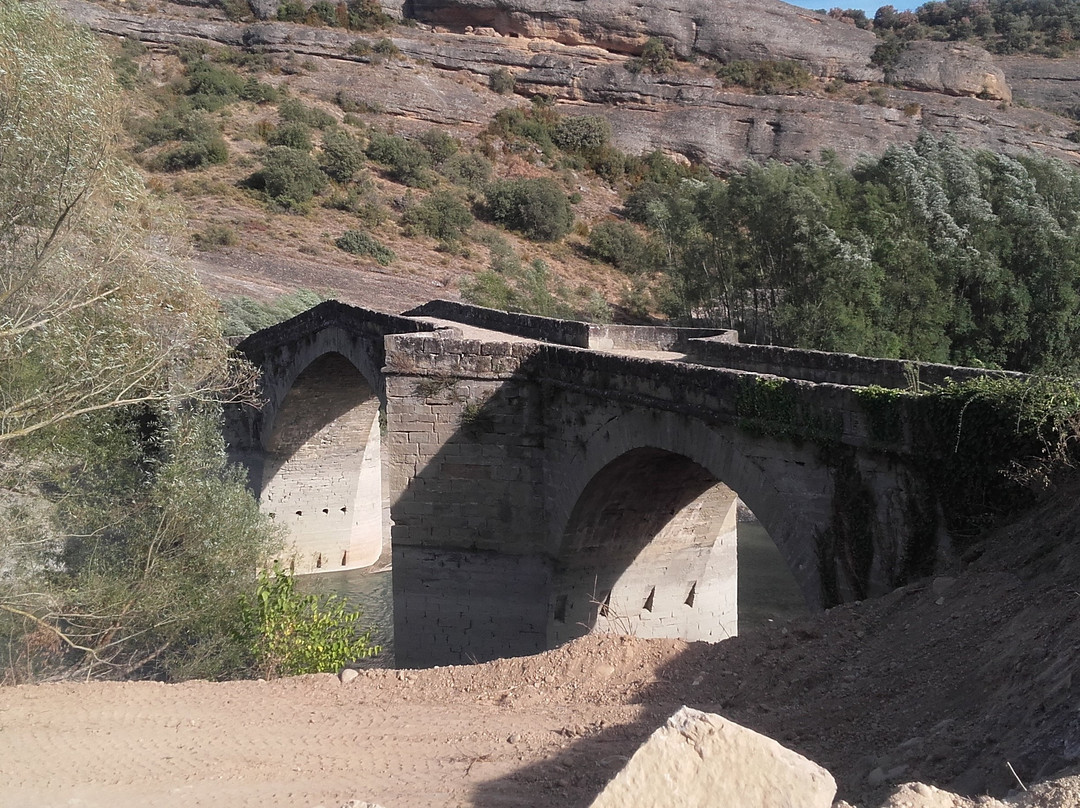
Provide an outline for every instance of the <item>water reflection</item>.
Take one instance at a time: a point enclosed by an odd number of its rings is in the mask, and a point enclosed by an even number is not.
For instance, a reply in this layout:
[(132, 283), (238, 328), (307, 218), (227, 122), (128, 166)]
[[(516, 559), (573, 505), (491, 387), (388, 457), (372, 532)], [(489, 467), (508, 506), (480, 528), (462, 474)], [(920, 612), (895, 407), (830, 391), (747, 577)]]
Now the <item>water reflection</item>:
[(345, 598), (351, 609), (362, 611), (364, 625), (374, 625), (373, 641), (383, 648), (376, 657), (360, 661), (352, 666), (360, 668), (394, 668), (392, 571), (369, 572), (365, 569), (297, 576), (296, 583), (298, 591), (316, 594), (336, 594)]

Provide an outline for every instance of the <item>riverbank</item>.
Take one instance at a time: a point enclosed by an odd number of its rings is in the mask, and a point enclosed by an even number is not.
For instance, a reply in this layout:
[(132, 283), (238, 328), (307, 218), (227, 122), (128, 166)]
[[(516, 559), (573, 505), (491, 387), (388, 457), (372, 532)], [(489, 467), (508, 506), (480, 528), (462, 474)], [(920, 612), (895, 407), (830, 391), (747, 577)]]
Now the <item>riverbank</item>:
[[(267, 682), (58, 684), (0, 690), (0, 804), (7, 806), (278, 806), (337, 806), (356, 798), (392, 808), (434, 806), (586, 806), (647, 735), (682, 704), (723, 715), (769, 735), (830, 769), (840, 784), (838, 797), (865, 808), (880, 805), (899, 782), (914, 780), (971, 795), (1004, 795), (1017, 785), (1007, 763), (1027, 785), (1059, 775), (1080, 763), (1080, 674), (1080, 603), (1077, 540), (1080, 510), (1074, 492), (994, 536), (957, 575), (924, 581), (882, 598), (768, 628), (716, 645), (590, 636), (540, 656), (421, 671), (367, 670), (347, 685), (331, 674)], [(1076, 790), (1043, 804), (1077, 806)], [(927, 807), (975, 803), (923, 802)]]

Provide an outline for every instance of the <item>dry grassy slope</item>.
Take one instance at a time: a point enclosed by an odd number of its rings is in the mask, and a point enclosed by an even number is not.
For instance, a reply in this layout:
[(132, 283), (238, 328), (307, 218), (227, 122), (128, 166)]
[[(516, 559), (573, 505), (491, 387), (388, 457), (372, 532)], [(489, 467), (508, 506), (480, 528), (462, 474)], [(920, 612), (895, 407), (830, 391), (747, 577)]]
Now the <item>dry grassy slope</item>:
[[(279, 123), (276, 106), (239, 102), (214, 115), (220, 122), (231, 153), (227, 164), (176, 173), (146, 172), (149, 187), (178, 204), (188, 221), (187, 235), (195, 243), (198, 234), (213, 226), (226, 227), (239, 237), (236, 246), (196, 252), (192, 259), (203, 280), (216, 294), (271, 298), (291, 289), (308, 288), (330, 292), (346, 302), (395, 312), (436, 297), (458, 298), (458, 281), (488, 266), (489, 248), (472, 241), (460, 254), (439, 253), (435, 239), (405, 236), (396, 222), (403, 199), (420, 199), (429, 191), (407, 188), (388, 179), (376, 164), (368, 163), (374, 194), (387, 209), (388, 219), (370, 231), (398, 255), (390, 267), (381, 267), (371, 259), (351, 256), (335, 247), (332, 241), (348, 229), (366, 229), (352, 214), (316, 205), (305, 215), (275, 212), (241, 184), (259, 165), (259, 151), (267, 146), (259, 133)], [(558, 169), (543, 162), (542, 155), (503, 153), (495, 159), (496, 178), (552, 176), (570, 193), (577, 192), (583, 199), (573, 207), (579, 228), (559, 244), (539, 244), (500, 230), (525, 263), (543, 258), (573, 305), (580, 302), (594, 289), (616, 305), (631, 283), (622, 273), (584, 257), (587, 228), (613, 215), (619, 204), (619, 192), (589, 172)], [(243, 71), (342, 121), (344, 114), (331, 100), (336, 86), (373, 87), (384, 81), (398, 81), (383, 65), (308, 58), (299, 62), (275, 55), (268, 70)], [(132, 116), (154, 115), (160, 107), (150, 97), (182, 75), (183, 68), (172, 49), (157, 47), (138, 59), (145, 80), (132, 105)], [(431, 124), (386, 114), (366, 113), (355, 115), (363, 124), (342, 126), (358, 135), (365, 126), (412, 136), (432, 128)], [(463, 78), (473, 92), (490, 98), (491, 113), (509, 101), (478, 82)], [(458, 125), (447, 129), (472, 149), (483, 126)], [(479, 221), (473, 228), (473, 235), (495, 228)], [(438, 187), (451, 187), (443, 178)]]

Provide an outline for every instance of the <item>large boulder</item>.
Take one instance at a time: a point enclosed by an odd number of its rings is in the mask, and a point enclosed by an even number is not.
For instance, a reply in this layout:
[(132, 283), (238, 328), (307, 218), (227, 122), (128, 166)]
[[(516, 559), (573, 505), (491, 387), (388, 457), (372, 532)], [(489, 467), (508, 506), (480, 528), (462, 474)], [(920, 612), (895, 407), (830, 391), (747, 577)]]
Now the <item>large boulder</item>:
[(680, 58), (702, 55), (719, 59), (796, 60), (818, 75), (843, 77), (852, 80), (881, 80), (882, 72), (869, 61), (878, 41), (872, 33), (815, 12), (808, 11), (774, 0), (760, 0), (751, 4), (741, 0), (682, 0), (643, 3), (635, 0), (469, 0), (408, 0), (403, 8), (407, 16), (460, 33), (467, 28), (490, 28), (502, 35), (551, 39), (566, 44), (593, 44), (618, 53), (638, 54), (649, 37), (661, 38)]
[(718, 716), (683, 707), (650, 737), (592, 804), (591, 808), (709, 808), (715, 806), (739, 806), (743, 808), (830, 808), (836, 792), (836, 783), (825, 769), (767, 737)]
[(1011, 102), (1012, 94), (1003, 72), (988, 52), (979, 47), (965, 43), (951, 42), (915, 41), (903, 49), (891, 75), (892, 81), (911, 88), (960, 96), (969, 96)]

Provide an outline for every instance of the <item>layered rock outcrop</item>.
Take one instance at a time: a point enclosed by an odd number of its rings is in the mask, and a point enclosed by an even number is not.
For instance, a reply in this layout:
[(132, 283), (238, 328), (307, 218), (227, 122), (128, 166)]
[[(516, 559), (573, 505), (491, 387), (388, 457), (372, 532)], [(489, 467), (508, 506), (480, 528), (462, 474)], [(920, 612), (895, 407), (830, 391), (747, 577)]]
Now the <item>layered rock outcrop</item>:
[[(1040, 110), (975, 98), (971, 88), (959, 95), (885, 87), (873, 98), (853, 84), (840, 94), (815, 92), (781, 95), (755, 95), (725, 86), (706, 71), (683, 66), (668, 74), (633, 73), (625, 68), (629, 58), (592, 45), (564, 45), (552, 40), (433, 32), (420, 27), (395, 29), (389, 33), (404, 57), (378, 65), (348, 52), (357, 35), (343, 30), (273, 22), (245, 23), (135, 14), (78, 0), (61, 0), (68, 12), (96, 30), (153, 43), (196, 41), (260, 49), (269, 54), (293, 54), (321, 61), (323, 70), (291, 76), (290, 83), (298, 90), (331, 100), (340, 94), (399, 118), (456, 127), (461, 135), (485, 125), (498, 109), (539, 93), (553, 97), (564, 114), (601, 114), (612, 123), (616, 145), (632, 154), (657, 149), (684, 155), (723, 173), (751, 160), (815, 160), (827, 148), (848, 163), (865, 154), (879, 154), (891, 144), (913, 142), (922, 130), (951, 135), (964, 145), (1011, 153), (1035, 150), (1080, 163), (1080, 147), (1066, 139), (1076, 128), (1071, 121)], [(502, 68), (514, 74), (518, 97), (488, 92), (487, 76)]]
[(1003, 71), (984, 48), (961, 42), (918, 41), (907, 44), (889, 78), (894, 82), (910, 88), (954, 95), (965, 95), (1001, 101), (1012, 101), (1012, 93)]
[(617, 53), (637, 54), (650, 36), (663, 40), (681, 59), (701, 55), (727, 62), (734, 59), (794, 60), (804, 64), (817, 75), (842, 77), (851, 80), (880, 80), (883, 72), (870, 61), (878, 39), (871, 33), (826, 16), (773, 0), (757, 0), (752, 5), (744, 0), (679, 0), (663, 3), (644, 3), (633, 0), (602, 0), (588, 3), (577, 0), (407, 0), (403, 7), (407, 16), (460, 33), (468, 26), (490, 28), (499, 34), (548, 39), (569, 45), (592, 44)]

